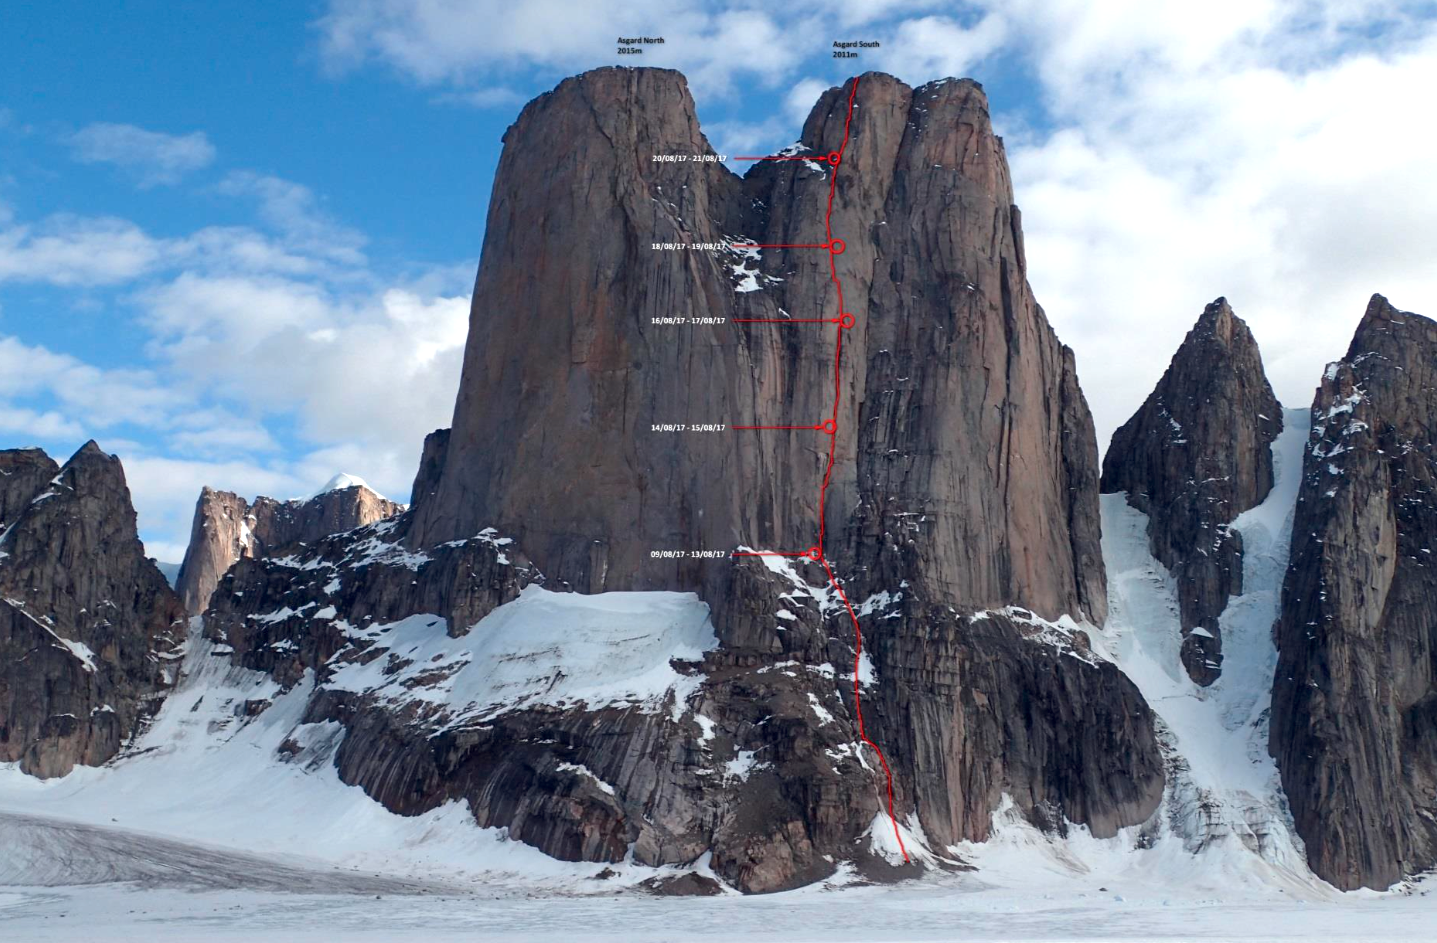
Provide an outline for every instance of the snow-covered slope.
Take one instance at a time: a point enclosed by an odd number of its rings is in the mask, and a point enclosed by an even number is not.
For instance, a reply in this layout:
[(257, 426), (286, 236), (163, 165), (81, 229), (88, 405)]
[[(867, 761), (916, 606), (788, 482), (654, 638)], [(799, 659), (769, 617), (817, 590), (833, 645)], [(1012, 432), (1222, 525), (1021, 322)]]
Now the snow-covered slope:
[[(332, 758), (344, 731), (337, 722), (307, 723), (303, 715), (315, 685), (312, 675), (286, 692), (265, 673), (232, 667), (223, 648), (203, 638), (201, 617), (192, 618), (183, 678), (139, 741), (105, 768), (79, 767), (69, 776), (43, 781), (23, 774), (12, 764), (0, 765), (0, 810), (130, 829), (259, 854), (309, 854), (344, 867), (431, 879), (481, 880), (487, 884), (584, 889), (583, 880), (605, 870), (604, 864), (559, 862), (520, 842), (508, 841), (502, 830), (478, 828), (466, 806), (454, 802), (415, 818), (395, 815), (337, 777)], [(463, 639), (450, 639), (438, 618), (416, 626), (414, 620), (368, 629), (388, 647), (430, 661), (435, 655), (460, 669), (443, 683), (417, 686), (404, 673), (385, 675), (378, 660), (372, 678), (359, 664), (341, 671), (342, 684), (449, 702), (458, 713), (472, 706), (492, 709), (501, 695), (516, 704), (596, 699), (594, 665), (603, 672), (605, 701), (660, 706), (692, 680), (672, 672), (670, 657), (694, 657), (713, 639), (706, 608), (689, 593), (554, 594), (535, 588), (513, 603), (499, 608)], [(594, 892), (672, 873), (676, 870), (620, 867), (612, 880), (587, 886)], [(78, 869), (67, 879), (48, 864), (33, 883), (87, 883), (93, 869)], [(7, 834), (49, 840), (51, 830), (16, 828)], [(31, 883), (11, 869), (0, 874), (9, 883)]]
[(1146, 516), (1127, 505), (1124, 494), (1103, 495), (1104, 554), (1109, 573), (1111, 616), (1101, 638), (1107, 650), (1137, 684), (1163, 724), (1169, 774), (1164, 826), (1190, 851), (1200, 852), (1213, 845), (1239, 846), (1271, 865), (1284, 878), (1309, 879), (1298, 841), (1289, 824), (1275, 765), (1267, 752), (1267, 719), (1276, 654), (1272, 637), (1286, 569), (1294, 503), (1301, 476), (1301, 453), (1309, 431), (1307, 410), (1285, 410), (1283, 432), (1273, 444), (1275, 485), (1265, 502), (1239, 516), (1231, 526), (1243, 536), (1243, 594), (1231, 598), (1220, 619), (1225, 645), (1224, 675), (1207, 689), (1192, 683), (1180, 663), (1178, 651), (1181, 636), (1172, 578), (1147, 550)]
[(1310, 873), (1291, 823), (1275, 766), (1267, 751), (1267, 720), (1276, 654), (1271, 630), (1278, 613), (1304, 445), (1308, 434), (1308, 411), (1297, 409), (1284, 412), (1284, 431), (1272, 445), (1276, 484), (1265, 501), (1233, 521), (1244, 542), (1243, 594), (1231, 597), (1220, 621), (1225, 643), (1224, 674), (1206, 689), (1191, 681), (1180, 660), (1180, 618), (1173, 578), (1149, 551), (1146, 515), (1130, 507), (1122, 493), (1103, 495), (1103, 552), (1109, 580), (1110, 618), (1101, 630), (1091, 630), (1094, 653), (1116, 663), (1137, 684), (1158, 719), (1168, 779), (1162, 807), (1152, 820), (1104, 842), (1090, 838), (1085, 829), (1070, 827), (1066, 839), (1045, 836), (1005, 807), (995, 817), (995, 840), (951, 849), (976, 864), (990, 880), (1018, 879), (1035, 867), (1057, 874), (1101, 875), (1114, 884), (1142, 880), (1217, 892), (1250, 882), (1311, 899), (1331, 898), (1337, 893)]
[[(1091, 635), (1093, 657), (1113, 661), (1131, 676), (1160, 718), (1170, 784), (1155, 818), (1102, 841), (1076, 825), (1061, 836), (1039, 832), (1008, 803), (997, 812), (991, 841), (943, 849), (976, 871), (930, 871), (919, 884), (829, 892), (858, 878), (850, 868), (826, 884), (784, 895), (628, 905), (606, 900), (602, 916), (586, 898), (624, 893), (649, 878), (676, 875), (684, 869), (560, 862), (475, 822), (466, 806), (454, 802), (414, 818), (395, 815), (337, 777), (332, 757), (344, 730), (334, 722), (305, 722), (313, 676), (285, 692), (267, 674), (234, 667), (192, 620), (183, 678), (140, 741), (113, 763), (44, 782), (0, 766), (1, 927), (36, 938), (190, 939), (205, 935), (219, 906), (259, 914), (257, 926), (291, 935), (299, 912), (358, 937), (378, 927), (390, 938), (408, 939), (416, 926), (482, 927), (527, 939), (572, 939), (573, 927), (643, 916), (655, 939), (818, 938), (908, 939), (989, 937), (1017, 932), (1038, 938), (1217, 934), (1223, 938), (1273, 939), (1284, 935), (1421, 939), (1429, 913), (1420, 883), (1410, 895), (1340, 894), (1307, 872), (1265, 749), (1268, 694), (1275, 656), (1269, 632), (1280, 592), (1307, 413), (1289, 410), (1284, 434), (1274, 445), (1277, 485), (1267, 501), (1237, 520), (1245, 544), (1245, 594), (1232, 599), (1221, 620), (1228, 645), (1224, 676), (1206, 690), (1192, 683), (1181, 666), (1172, 579), (1147, 551), (1144, 519), (1117, 495), (1104, 498), (1104, 554), (1110, 576), (1111, 617), (1102, 630), (1062, 620), (1032, 639), (1068, 648), (1079, 631)], [(442, 619), (415, 619), (359, 629), (410, 663), (386, 674), (383, 658), (342, 668), (331, 684), (406, 701), (426, 700), (478, 721), (507, 704), (624, 704), (659, 711), (681, 702), (692, 679), (673, 670), (669, 659), (692, 660), (715, 643), (705, 607), (688, 593), (558, 594), (531, 587), (460, 638), (449, 638)], [(151, 909), (152, 918), (113, 919), (118, 912)], [(61, 912), (78, 918), (46, 937)], [(706, 857), (687, 870), (712, 877)], [(926, 847), (922, 835), (909, 831), (910, 848)], [(94, 886), (119, 882), (144, 894)], [(869, 841), (891, 834), (875, 826)]]
[[(450, 638), (443, 618), (418, 614), (392, 624), (344, 628), (351, 637), (373, 642), (364, 659), (343, 665), (326, 684), (330, 689), (374, 694), (395, 708), (421, 700), (441, 711), (448, 725), (480, 722), (497, 714), (542, 704), (560, 707), (582, 705), (591, 710), (613, 705), (640, 705), (651, 711), (670, 703), (680, 714), (702, 676), (680, 674), (670, 665), (672, 660), (695, 662), (717, 644), (706, 606), (692, 593), (654, 592), (617, 592), (592, 595), (553, 592), (533, 585), (524, 588), (519, 598), (496, 609), (459, 638)], [(371, 657), (380, 650), (394, 654), (389, 660)]]

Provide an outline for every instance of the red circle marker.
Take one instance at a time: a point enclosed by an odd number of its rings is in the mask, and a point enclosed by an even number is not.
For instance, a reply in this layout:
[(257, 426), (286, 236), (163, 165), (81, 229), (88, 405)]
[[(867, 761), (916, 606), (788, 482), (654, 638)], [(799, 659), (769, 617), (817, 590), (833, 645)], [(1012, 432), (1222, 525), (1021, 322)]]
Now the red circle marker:
[(830, 164), (835, 167), (839, 165), (841, 158), (839, 152), (835, 151), (828, 154), (827, 159)]
[(829, 245), (831, 253), (835, 255), (844, 253), (845, 245), (843, 240), (839, 239), (833, 239)]
[(839, 325), (845, 329), (850, 329), (856, 324), (856, 318), (850, 313), (844, 313), (838, 320)]
[(814, 546), (807, 551), (807, 556), (811, 559), (818, 561), (822, 559), (822, 553), (821, 548)]
[(820, 429), (826, 433), (833, 434), (836, 432), (836, 423), (832, 420), (828, 420), (821, 424)]

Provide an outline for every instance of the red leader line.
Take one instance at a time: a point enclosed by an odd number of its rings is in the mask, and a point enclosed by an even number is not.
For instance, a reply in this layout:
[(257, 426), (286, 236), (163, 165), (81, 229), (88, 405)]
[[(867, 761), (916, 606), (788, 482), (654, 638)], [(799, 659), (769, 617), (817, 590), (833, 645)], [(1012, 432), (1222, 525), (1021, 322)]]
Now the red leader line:
[(731, 319), (732, 323), (761, 323), (784, 324), (830, 323), (835, 323), (836, 319), (828, 318), (822, 318), (820, 319)]
[(736, 160), (765, 161), (779, 161), (802, 160), (818, 162), (824, 158), (818, 156), (809, 155), (805, 156), (734, 156), (729, 159)]
[(822, 244), (768, 244), (746, 243), (732, 243), (730, 247), (736, 249), (770, 248), (793, 249), (830, 249), (832, 245), (828, 243)]
[[(836, 256), (842, 252), (842, 242), (833, 240), (831, 220), (838, 168), (850, 137), (851, 122), (858, 81), (856, 76), (852, 81), (847, 107), (843, 140), (838, 150), (828, 157), (833, 167), (825, 217), (826, 244), (818, 245), (781, 245), (735, 244), (733, 248), (825, 248), (830, 250), (830, 273), (837, 292), (839, 316), (824, 321), (838, 325), (835, 356), (835, 397), (831, 420), (814, 426), (733, 426), (734, 429), (808, 429), (828, 431), (830, 446), (818, 504), (819, 533), (817, 546), (801, 553), (739, 552), (732, 556), (767, 556), (806, 557), (822, 564), (832, 588), (837, 591), (852, 621), (855, 631), (854, 686), (855, 709), (859, 739), (877, 754), (886, 777), (888, 812), (905, 863), (910, 861), (894, 812), (894, 790), (891, 770), (880, 748), (866, 735), (861, 708), (861, 685), (859, 672), (862, 653), (862, 631), (855, 611), (822, 552), (825, 536), (825, 502), (835, 462), (839, 405), (841, 397), (841, 369), (844, 331), (855, 322), (844, 310), (842, 287), (836, 268)], [(753, 319), (746, 323), (797, 323), (790, 321), (776, 322)], [(814, 159), (808, 158), (734, 158), (742, 159)]]
[(820, 428), (812, 425), (734, 425), (729, 427), (734, 430), (814, 430)]

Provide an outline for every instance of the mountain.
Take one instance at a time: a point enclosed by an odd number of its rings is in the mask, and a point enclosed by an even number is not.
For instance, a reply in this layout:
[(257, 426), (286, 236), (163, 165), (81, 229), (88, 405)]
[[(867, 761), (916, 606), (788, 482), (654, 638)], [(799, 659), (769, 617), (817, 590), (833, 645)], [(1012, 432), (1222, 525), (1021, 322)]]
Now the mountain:
[(122, 812), (159, 831), (271, 853), (309, 835), (347, 865), (372, 854), (468, 870), (481, 843), (516, 874), (545, 854), (544, 881), (604, 880), (665, 894), (778, 891), (820, 881), (838, 885), (976, 868), (1023, 887), (1037, 868), (1093, 880), (1170, 881), (1208, 894), (1250, 884), (1316, 901), (1347, 887), (1387, 887), (1434, 865), (1437, 819), (1431, 509), (1437, 324), (1374, 299), (1345, 359), (1330, 367), (1311, 411), (1281, 409), (1250, 331), (1223, 298), (1207, 306), (1148, 399), (1116, 434), (1102, 465), (1074, 361), (1034, 299), (1005, 157), (977, 83), (951, 79), (915, 88), (873, 72), (822, 93), (795, 145), (735, 176), (703, 137), (682, 75), (661, 69), (602, 69), (566, 80), (525, 108), (509, 131), (494, 184), (453, 424), (426, 437), (407, 509), (340, 475), (308, 501), (246, 500), (205, 489), (180, 584), (197, 610), (180, 648), (181, 605), (140, 549), (119, 463), (89, 445), (62, 469), (34, 449), (0, 453), (0, 744), (25, 772), (51, 777), (134, 744), (102, 772), (50, 788), (0, 770), (3, 803)]
[(0, 762), (18, 762), (22, 770), (40, 777), (64, 776), (77, 764), (97, 765), (111, 758), (136, 733), (175, 679), (184, 635), (182, 605), (152, 561), (146, 558), (136, 530), (136, 518), (120, 462), (90, 441), (61, 467), (38, 449), (0, 451)]
[(296, 542), (311, 541), (390, 517), (402, 511), (404, 507), (377, 494), (360, 479), (340, 473), (310, 499), (282, 501), (260, 495), (252, 504), (234, 493), (203, 488), (196, 507), (190, 540), (175, 583), (188, 612), (196, 614), (204, 610), (217, 583), (239, 558), (259, 556)]
[(601, 69), (566, 81), (525, 108), (506, 135), (488, 218), (454, 423), (427, 439), (410, 511), (364, 528), (236, 562), (205, 615), (206, 644), (237, 667), (266, 673), (287, 691), (311, 685), (305, 727), (345, 730), (330, 756), (297, 730), (285, 760), (327, 764), (393, 811), (416, 815), (463, 798), (477, 820), (563, 859), (689, 866), (702, 858), (715, 876), (747, 892), (787, 888), (855, 867), (895, 875), (894, 865), (957, 866), (948, 846), (987, 838), (1000, 805), (1052, 830), (1083, 823), (1101, 836), (1148, 819), (1163, 795), (1164, 773), (1150, 711), (1136, 687), (1090, 647), (1106, 611), (1093, 426), (1073, 365), (1033, 298), (1003, 150), (976, 82), (949, 80), (915, 89), (875, 72), (823, 93), (786, 161), (764, 161), (740, 178), (711, 158), (682, 75), (661, 69)]
[(1430, 559), (1437, 546), (1436, 445), (1432, 431), (1437, 425), (1437, 322), (1393, 307), (1384, 297), (1374, 294), (1344, 359), (1329, 365), (1312, 404), (1312, 434), (1305, 456), (1291, 556), (1276, 633), (1280, 654), (1274, 685), (1270, 742), (1312, 870), (1340, 888), (1383, 888), (1437, 863), (1437, 620), (1437, 576)]
[[(489, 525), (514, 536), (549, 577), (581, 590), (718, 587), (729, 568), (653, 555), (655, 549), (804, 549), (816, 542), (819, 517), (838, 545), (869, 547), (921, 520), (923, 539), (912, 541), (927, 577), (963, 607), (984, 608), (1022, 600), (1049, 616), (1085, 613), (1099, 624), (1105, 614), (1096, 504), (1082, 482), (1096, 476), (1095, 443), (1068, 350), (1058, 343), (1026, 285), (1022, 236), (1001, 141), (991, 133), (985, 96), (975, 82), (951, 80), (914, 90), (880, 73), (863, 77), (849, 122), (849, 86), (827, 91), (807, 119), (796, 155), (844, 152), (840, 169), (808, 160), (763, 162), (741, 179), (719, 163), (666, 163), (669, 155), (711, 155), (681, 76), (669, 71), (609, 69), (568, 81), (529, 105), (506, 135), (490, 209), (452, 435), (436, 491), (415, 501), (414, 543), (425, 546), (466, 537)], [(656, 424), (803, 424), (803, 429), (748, 435), (653, 431)], [(828, 502), (817, 505), (828, 445), (809, 428), (834, 414), (841, 434)], [(837, 318), (840, 293), (856, 325), (843, 333), (817, 325), (732, 324), (737, 319)], [(815, 244), (830, 232), (846, 244), (841, 256), (810, 249), (683, 249), (687, 246)]]
[(1200, 684), (1211, 685), (1221, 675), (1222, 639), (1219, 619), (1230, 598), (1243, 592), (1242, 534), (1230, 526), (1239, 514), (1259, 505), (1273, 488), (1272, 445), (1283, 427), (1281, 409), (1266, 378), (1255, 338), (1223, 297), (1208, 305), (1177, 351), (1162, 378), (1139, 410), (1115, 433), (1102, 465), (1101, 492), (1124, 492), (1129, 504), (1147, 515), (1152, 554), (1168, 568), (1178, 585), (1182, 637), (1181, 659), (1189, 675)]

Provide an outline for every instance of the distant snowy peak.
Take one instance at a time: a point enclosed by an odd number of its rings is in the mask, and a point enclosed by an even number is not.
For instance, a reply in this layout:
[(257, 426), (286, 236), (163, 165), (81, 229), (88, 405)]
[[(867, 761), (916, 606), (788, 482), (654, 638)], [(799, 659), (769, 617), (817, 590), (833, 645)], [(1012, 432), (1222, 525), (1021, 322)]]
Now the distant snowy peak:
[(381, 495), (363, 479), (356, 476), (341, 472), (335, 475), (320, 489), (308, 497), (312, 499), (330, 492), (339, 491), (354, 487), (359, 487), (367, 489), (382, 498), (386, 496)]

